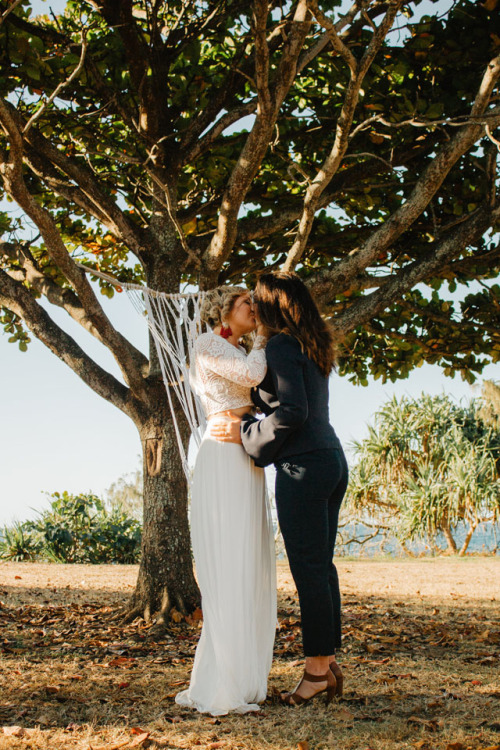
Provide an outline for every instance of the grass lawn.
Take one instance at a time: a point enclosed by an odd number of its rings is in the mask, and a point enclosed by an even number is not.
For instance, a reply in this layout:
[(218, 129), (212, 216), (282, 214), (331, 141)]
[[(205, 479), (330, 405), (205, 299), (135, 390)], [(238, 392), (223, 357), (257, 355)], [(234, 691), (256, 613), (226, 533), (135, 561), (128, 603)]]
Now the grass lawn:
[(318, 702), (292, 710), (272, 701), (277, 688), (293, 688), (302, 668), (297, 602), (288, 567), (279, 563), (279, 628), (269, 686), (270, 697), (259, 714), (215, 718), (175, 706), (174, 695), (188, 680), (200, 626), (199, 621), (176, 623), (162, 640), (152, 641), (144, 624), (137, 622), (123, 628), (110, 617), (132, 592), (137, 567), (0, 563), (0, 748), (39, 748), (45, 750), (102, 748), (108, 750), (130, 747), (211, 750), (255, 750), (331, 748), (341, 750), (483, 750), (500, 746), (500, 558), (472, 557), (463, 559), (340, 560), (338, 564), (344, 601), (344, 647), (339, 659), (345, 674), (345, 698), (331, 707)]

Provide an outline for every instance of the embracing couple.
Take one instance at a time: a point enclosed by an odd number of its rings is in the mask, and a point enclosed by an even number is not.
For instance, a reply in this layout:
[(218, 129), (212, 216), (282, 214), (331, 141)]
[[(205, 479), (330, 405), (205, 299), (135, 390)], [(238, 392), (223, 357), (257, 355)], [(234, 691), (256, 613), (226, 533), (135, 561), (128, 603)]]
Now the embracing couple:
[[(209, 423), (196, 459), (192, 488), (191, 517), (192, 546), (201, 594), (204, 621), (188, 689), (177, 695), (176, 703), (215, 715), (258, 710), (266, 695), (276, 624), (276, 587), (273, 533), (263, 467), (274, 463), (276, 470), (276, 502), (278, 518), (291, 570), (299, 596), (305, 665), (304, 673), (295, 691), (281, 693), (283, 703), (296, 706), (322, 693), (328, 702), (342, 693), (343, 677), (334, 655), (341, 644), (341, 608), (338, 578), (333, 558), (339, 511), (347, 484), (348, 471), (342, 448), (328, 418), (328, 377), (335, 362), (332, 336), (306, 286), (295, 273), (273, 272), (260, 275), (253, 297), (242, 287), (222, 286), (206, 294), (202, 308), (202, 319), (212, 329), (195, 340), (190, 382), (201, 399)], [(257, 333), (250, 353), (240, 344), (246, 334)], [(265, 416), (257, 419), (257, 409)]]

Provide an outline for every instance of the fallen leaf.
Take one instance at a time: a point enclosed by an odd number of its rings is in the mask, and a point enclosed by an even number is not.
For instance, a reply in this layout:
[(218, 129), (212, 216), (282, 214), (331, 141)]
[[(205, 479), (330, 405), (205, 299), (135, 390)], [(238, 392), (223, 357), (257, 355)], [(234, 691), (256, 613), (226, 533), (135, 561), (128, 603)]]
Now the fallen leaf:
[(414, 744), (415, 749), (418, 750), (431, 750), (431, 746), (429, 744), (427, 740), (420, 740), (415, 743)]
[(19, 737), (23, 737), (26, 733), (24, 728), (19, 726), (3, 726), (3, 734), (7, 736)]
[(50, 694), (55, 694), (60, 692), (60, 687), (56, 685), (46, 685), (45, 688), (46, 692)]
[(439, 726), (437, 720), (428, 720), (415, 716), (410, 716), (406, 722), (423, 726), (426, 729), (430, 731), (435, 731)]
[(130, 665), (135, 661), (133, 658), (120, 656), (111, 660), (108, 664), (109, 667), (121, 666), (126, 665)]
[(465, 745), (461, 742), (454, 742), (452, 743), (448, 743), (446, 747), (446, 750), (465, 750)]
[(443, 700), (440, 698), (427, 702), (427, 708), (431, 709), (438, 708), (442, 708), (443, 706)]
[(129, 687), (130, 685), (130, 683), (128, 682), (122, 682), (118, 684), (118, 688), (121, 689), (125, 689)]
[(364, 642), (363, 645), (364, 649), (370, 654), (374, 654), (379, 653), (382, 649), (383, 648), (375, 644), (367, 642)]
[(170, 619), (177, 623), (181, 622), (184, 619), (182, 614), (177, 610), (174, 607), (170, 612), (169, 617), (170, 615)]
[(150, 736), (150, 732), (145, 732), (135, 737), (130, 743), (130, 747), (137, 747), (141, 745)]
[(472, 680), (471, 679), (470, 684), (476, 686), (481, 686), (483, 684), (482, 681), (478, 680)]
[(343, 721), (351, 721), (355, 719), (354, 714), (353, 714), (342, 707), (338, 712), (335, 713), (335, 718), (340, 720)]
[(117, 742), (111, 744), (98, 746), (94, 745), (89, 745), (90, 750), (118, 750), (123, 747), (130, 744), (130, 741), (127, 737), (127, 739)]
[(213, 742), (208, 745), (209, 750), (215, 750), (218, 748), (224, 747), (226, 743), (223, 739), (222, 741)]
[(484, 641), (488, 641), (490, 637), (490, 630), (487, 629), (477, 636), (475, 640), (480, 642)]
[(302, 741), (298, 742), (297, 746), (297, 750), (309, 750), (309, 744), (307, 740)]
[(22, 577), (18, 575), (16, 575), (15, 574), (14, 579), (18, 580), (22, 580)]
[(144, 734), (146, 730), (143, 729), (139, 727), (132, 727), (130, 731), (131, 731), (131, 734), (136, 735), (140, 735)]
[(198, 620), (198, 621), (203, 619), (203, 616), (202, 609), (199, 607), (195, 609), (191, 615), (191, 617), (194, 621)]

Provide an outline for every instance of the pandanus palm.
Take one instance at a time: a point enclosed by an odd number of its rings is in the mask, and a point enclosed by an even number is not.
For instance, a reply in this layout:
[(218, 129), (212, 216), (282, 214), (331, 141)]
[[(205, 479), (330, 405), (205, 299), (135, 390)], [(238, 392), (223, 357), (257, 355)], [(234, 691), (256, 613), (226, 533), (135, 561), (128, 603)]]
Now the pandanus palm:
[(480, 418), (476, 402), (463, 405), (454, 403), (448, 396), (422, 396), (418, 399), (394, 398), (382, 407), (375, 417), (375, 427), (370, 427), (368, 437), (354, 446), (357, 461), (352, 473), (348, 504), (355, 511), (375, 515), (383, 525), (390, 524), (402, 542), (425, 537), (434, 539), (440, 532), (444, 534), (450, 551), (458, 551), (453, 531), (460, 522), (468, 528), (459, 554), (464, 554), (475, 530), (482, 521), (498, 521), (500, 514), (500, 485), (497, 467), (500, 451), (499, 432)]

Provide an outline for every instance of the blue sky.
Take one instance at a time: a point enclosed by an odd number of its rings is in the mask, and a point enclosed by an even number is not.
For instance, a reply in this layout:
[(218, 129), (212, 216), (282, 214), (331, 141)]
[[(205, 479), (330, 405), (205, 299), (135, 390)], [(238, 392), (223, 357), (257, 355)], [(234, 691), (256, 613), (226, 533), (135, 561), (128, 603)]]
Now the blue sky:
[[(139, 464), (140, 446), (139, 437), (131, 420), (95, 394), (65, 365), (34, 338), (27, 353), (22, 353), (0, 332), (0, 525), (34, 516), (34, 511), (48, 505), (44, 493), (67, 490), (73, 492), (91, 491), (100, 494), (121, 475), (136, 469)], [(459, 379), (446, 379), (438, 367), (425, 365), (412, 373), (407, 380), (385, 385), (371, 381), (367, 388), (353, 385), (336, 375), (331, 378), (331, 420), (344, 444), (364, 436), (367, 423), (383, 402), (394, 395), (448, 392), (457, 399), (472, 397), (473, 389)], [(102, 297), (103, 305), (116, 327), (143, 351), (147, 350), (147, 331), (145, 323), (135, 311), (125, 294), (119, 294), (111, 301)], [(107, 350), (70, 320), (62, 310), (51, 308), (50, 313), (99, 363), (118, 375), (116, 366)], [(45, 13), (50, 6), (56, 13), (65, 2), (32, 2)], [(491, 365), (485, 372), (485, 377), (500, 379), (500, 367)]]

